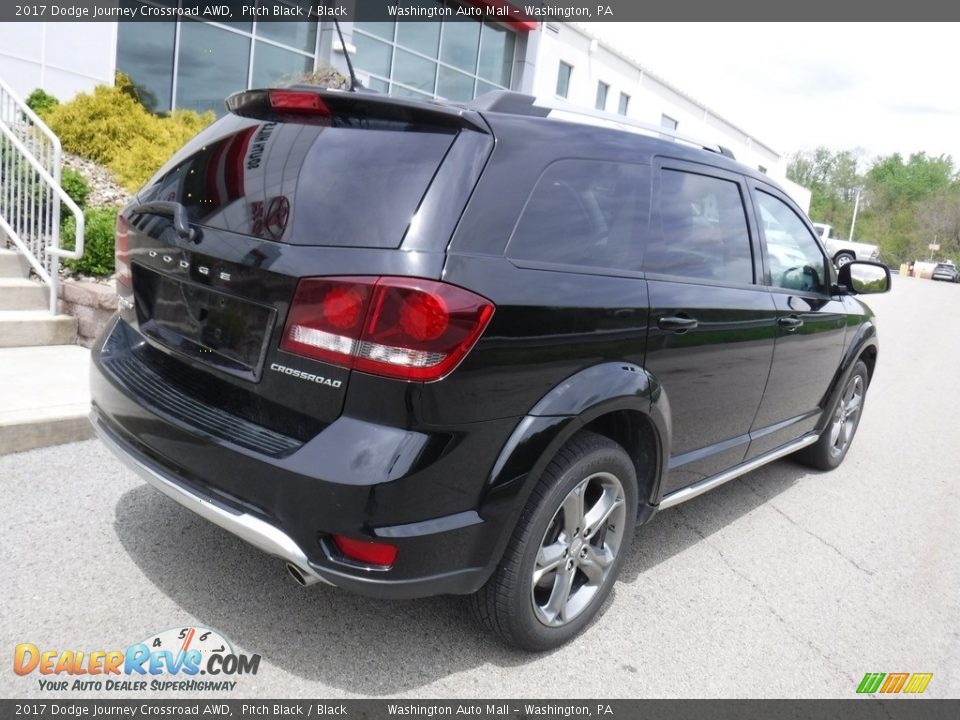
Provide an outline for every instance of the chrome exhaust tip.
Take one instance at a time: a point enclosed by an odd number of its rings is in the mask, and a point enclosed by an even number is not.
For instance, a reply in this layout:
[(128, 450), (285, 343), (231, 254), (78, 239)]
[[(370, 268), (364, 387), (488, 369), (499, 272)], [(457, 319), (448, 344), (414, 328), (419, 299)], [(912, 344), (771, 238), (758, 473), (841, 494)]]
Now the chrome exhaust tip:
[(312, 573), (303, 570), (296, 565), (288, 562), (285, 566), (288, 573), (293, 579), (298, 584), (302, 587), (306, 587), (322, 581), (320, 577)]

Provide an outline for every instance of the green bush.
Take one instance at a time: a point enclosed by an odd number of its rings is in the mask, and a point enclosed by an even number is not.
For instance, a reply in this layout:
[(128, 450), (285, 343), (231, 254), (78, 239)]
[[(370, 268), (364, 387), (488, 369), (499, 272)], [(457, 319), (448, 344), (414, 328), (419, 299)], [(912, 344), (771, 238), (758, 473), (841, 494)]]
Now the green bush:
[[(86, 206), (87, 199), (89, 195), (90, 189), (88, 182), (80, 172), (70, 167), (63, 167), (61, 174), (61, 185), (69, 197), (82, 209)], [(61, 210), (61, 217), (70, 212), (63, 206)]]
[(45, 113), (59, 105), (59, 100), (38, 87), (26, 98), (25, 104), (37, 114), (42, 116)]
[[(89, 208), (84, 211), (84, 255), (78, 260), (66, 260), (65, 264), (78, 273), (101, 277), (113, 274), (115, 267), (115, 231), (118, 208)], [(73, 250), (76, 227), (75, 219), (72, 214), (67, 218), (61, 233), (62, 247)]]
[(163, 117), (151, 113), (136, 100), (128, 79), (118, 72), (118, 87), (98, 86), (90, 93), (83, 93), (51, 110), (45, 117), (47, 124), (59, 135), (64, 149), (104, 165), (113, 172), (119, 182), (130, 191), (136, 191), (176, 150), (215, 119), (212, 111), (201, 115), (192, 111), (177, 111)]

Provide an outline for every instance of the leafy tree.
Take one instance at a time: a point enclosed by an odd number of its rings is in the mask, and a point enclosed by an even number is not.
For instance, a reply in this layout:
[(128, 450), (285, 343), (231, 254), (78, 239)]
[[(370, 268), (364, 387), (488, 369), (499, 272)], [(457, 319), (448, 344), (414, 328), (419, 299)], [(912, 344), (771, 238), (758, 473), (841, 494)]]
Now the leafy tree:
[(864, 187), (864, 176), (857, 170), (862, 161), (863, 151), (858, 149), (835, 152), (821, 146), (812, 151), (795, 153), (788, 165), (787, 178), (811, 190), (810, 216), (817, 221), (829, 223), (841, 234), (850, 226), (857, 193)]
[(942, 251), (935, 256), (960, 259), (960, 178), (950, 156), (929, 156), (922, 152), (911, 154), (906, 160), (898, 153), (874, 159), (863, 174), (859, 169), (864, 163), (862, 150), (835, 151), (822, 147), (812, 151), (796, 153), (788, 164), (787, 177), (812, 191), (810, 214), (815, 220), (831, 224), (839, 235), (844, 236), (850, 224), (857, 191), (862, 192), (855, 239), (880, 245), (883, 260), (893, 265), (930, 256), (928, 244), (939, 241)]

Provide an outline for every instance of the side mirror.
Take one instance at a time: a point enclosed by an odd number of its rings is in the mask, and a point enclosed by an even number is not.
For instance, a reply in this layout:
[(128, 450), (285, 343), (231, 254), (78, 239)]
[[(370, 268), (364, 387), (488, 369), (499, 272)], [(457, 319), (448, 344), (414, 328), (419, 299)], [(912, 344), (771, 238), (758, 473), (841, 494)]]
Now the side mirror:
[(871, 294), (889, 292), (892, 283), (891, 274), (888, 267), (880, 263), (866, 261), (854, 260), (841, 267), (838, 271), (838, 284), (847, 288), (848, 292), (855, 294)]

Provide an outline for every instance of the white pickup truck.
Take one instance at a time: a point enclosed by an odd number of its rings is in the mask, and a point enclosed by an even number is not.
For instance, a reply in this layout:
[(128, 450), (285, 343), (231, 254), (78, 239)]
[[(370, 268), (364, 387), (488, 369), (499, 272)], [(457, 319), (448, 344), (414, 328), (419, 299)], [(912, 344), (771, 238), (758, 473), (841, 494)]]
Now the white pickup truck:
[(821, 223), (812, 223), (827, 251), (838, 269), (855, 259), (877, 261), (879, 260), (879, 247), (872, 244), (848, 241), (840, 238), (831, 237), (832, 226)]

